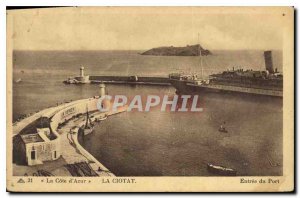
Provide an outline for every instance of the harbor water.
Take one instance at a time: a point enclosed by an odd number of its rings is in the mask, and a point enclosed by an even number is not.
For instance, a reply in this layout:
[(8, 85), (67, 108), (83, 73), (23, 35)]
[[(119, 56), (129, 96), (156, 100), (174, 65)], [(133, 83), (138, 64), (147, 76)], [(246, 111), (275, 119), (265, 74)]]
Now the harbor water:
[[(238, 175), (256, 176), (261, 175), (282, 175), (282, 99), (249, 97), (239, 98), (235, 96), (217, 95), (206, 96), (203, 102), (204, 111), (199, 113), (177, 112), (162, 112), (157, 109), (149, 112), (126, 112), (110, 117), (96, 126), (94, 133), (85, 137), (82, 145), (104, 165), (117, 176), (211, 176), (206, 167), (207, 162), (237, 169)], [(15, 120), (24, 114), (28, 114), (59, 103), (98, 95), (98, 86), (94, 84), (76, 85), (66, 85), (61, 82), (69, 77), (78, 75), (80, 66), (85, 66), (86, 75), (126, 75), (167, 76), (170, 72), (187, 71), (200, 73), (199, 62), (199, 57), (174, 57), (142, 56), (136, 51), (15, 51), (13, 57), (13, 80), (22, 79), (20, 83), (13, 82), (13, 119)], [(263, 51), (213, 51), (214, 55), (203, 58), (204, 75), (222, 71), (233, 67), (246, 69), (263, 70), (264, 66)], [(170, 86), (120, 85), (111, 85), (106, 85), (108, 93), (112, 95), (120, 94), (130, 97), (136, 95), (175, 95), (175, 89)], [(280, 51), (273, 52), (274, 65), (280, 72), (282, 63), (282, 57)], [(217, 130), (222, 122), (226, 122), (227, 133), (221, 133)]]

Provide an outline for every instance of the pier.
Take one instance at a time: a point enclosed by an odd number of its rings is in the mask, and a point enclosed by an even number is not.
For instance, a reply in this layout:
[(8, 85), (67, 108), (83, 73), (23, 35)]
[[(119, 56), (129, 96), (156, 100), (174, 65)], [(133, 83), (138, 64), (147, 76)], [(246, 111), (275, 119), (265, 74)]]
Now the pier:
[[(14, 175), (18, 176), (29, 175), (36, 175), (41, 172), (51, 175), (59, 174), (65, 176), (116, 176), (108, 170), (108, 169), (81, 146), (78, 140), (79, 132), (71, 130), (75, 127), (80, 127), (85, 123), (86, 119), (84, 115), (88, 106), (88, 112), (92, 115), (91, 121), (94, 122), (104, 117), (109, 119), (109, 116), (126, 111), (126, 106), (118, 108), (117, 111), (102, 112), (98, 111), (97, 105), (98, 99), (101, 94), (105, 94), (104, 86), (100, 84), (100, 95), (92, 98), (78, 100), (45, 109), (30, 116), (14, 124), (13, 128), (14, 142), (13, 146), (14, 154), (13, 158), (19, 158), (18, 163), (14, 162)], [(23, 164), (19, 162), (23, 160)]]
[(98, 75), (94, 76), (84, 75), (84, 67), (81, 67), (79, 76), (73, 77), (68, 78), (67, 80), (63, 81), (65, 84), (82, 84), (95, 83), (116, 84), (130, 84), (151, 85), (157, 85), (170, 86), (171, 84), (169, 77), (161, 76), (137, 76), (139, 75), (126, 76), (102, 75)]
[(171, 85), (169, 78), (165, 77), (157, 77), (151, 76), (153, 77), (143, 76), (90, 76), (89, 78), (91, 83), (99, 83), (118, 84), (131, 84), (150, 85)]

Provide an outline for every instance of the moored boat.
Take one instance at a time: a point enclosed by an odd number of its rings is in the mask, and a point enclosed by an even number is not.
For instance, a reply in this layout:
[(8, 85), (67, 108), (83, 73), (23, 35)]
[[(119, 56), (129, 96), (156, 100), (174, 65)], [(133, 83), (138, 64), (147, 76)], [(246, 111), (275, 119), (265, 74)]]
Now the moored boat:
[(207, 166), (207, 170), (212, 173), (215, 174), (225, 176), (236, 176), (237, 172), (237, 171), (231, 168), (224, 167), (219, 165), (214, 165), (210, 163), (208, 163)]
[(101, 121), (106, 120), (108, 116), (106, 115), (102, 117), (99, 117), (98, 120)]

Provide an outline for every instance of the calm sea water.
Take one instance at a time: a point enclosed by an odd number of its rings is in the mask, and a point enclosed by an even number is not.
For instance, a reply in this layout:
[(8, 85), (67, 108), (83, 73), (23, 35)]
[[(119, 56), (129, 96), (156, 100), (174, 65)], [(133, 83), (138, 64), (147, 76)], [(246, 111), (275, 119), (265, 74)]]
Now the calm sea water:
[[(207, 176), (206, 163), (210, 162), (236, 168), (239, 175), (282, 175), (282, 101), (278, 99), (247, 97), (249, 98), (239, 98), (232, 96), (211, 95), (206, 97), (203, 106), (205, 111), (201, 113), (181, 113), (161, 112), (156, 110), (148, 112), (132, 112), (124, 113), (113, 116), (96, 126), (95, 132), (84, 139), (83, 146), (114, 173), (120, 176), (175, 176), (179, 175), (194, 176)], [(13, 84), (13, 115), (14, 119), (18, 118), (21, 114), (25, 114), (66, 101), (89, 97), (98, 94), (97, 85), (65, 85), (61, 82), (68, 77), (77, 75), (81, 66), (85, 66), (87, 74), (94, 75), (100, 74), (117, 75), (150, 75), (163, 76), (175, 71), (187, 71), (200, 72), (199, 63), (199, 57), (172, 57), (142, 56), (135, 51), (18, 51), (14, 53), (13, 76), (14, 80), (21, 78), (22, 82)], [(203, 58), (204, 71), (205, 75), (235, 67), (248, 68), (262, 70), (264, 66), (263, 51), (215, 51), (213, 56)], [(171, 95), (175, 94), (175, 89), (167, 86), (143, 86), (107, 85), (108, 93), (113, 94), (121, 94), (129, 96), (154, 94), (159, 95), (167, 94)], [(282, 57), (280, 52), (274, 52), (274, 65), (281, 71)], [(218, 127), (225, 120), (229, 134), (218, 133)], [(280, 166), (274, 167), (269, 164), (280, 162)]]

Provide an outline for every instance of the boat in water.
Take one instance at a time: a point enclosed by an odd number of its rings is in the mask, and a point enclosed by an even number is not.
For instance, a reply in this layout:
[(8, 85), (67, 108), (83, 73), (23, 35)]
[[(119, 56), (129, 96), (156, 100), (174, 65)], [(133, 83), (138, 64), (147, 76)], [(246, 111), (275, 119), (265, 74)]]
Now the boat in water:
[(220, 127), (219, 130), (219, 132), (226, 133), (228, 133), (227, 129), (223, 127), (224, 128)]
[(17, 79), (13, 82), (18, 83), (19, 83), (23, 80), (20, 78)]
[(229, 133), (228, 132), (224, 125), (225, 125), (225, 121), (224, 123), (220, 125), (219, 130), (219, 132), (225, 133)]
[(278, 97), (283, 97), (283, 74), (277, 71), (277, 67), (274, 71), (273, 67), (272, 56), (272, 51), (265, 51), (264, 55), (266, 70), (262, 71), (258, 71), (239, 69), (235, 69), (233, 66), (233, 69), (210, 75), (208, 79), (204, 79), (202, 73), (202, 78), (198, 79), (198, 75), (194, 74), (173, 73), (169, 75), (170, 82), (176, 89), (176, 93), (181, 94), (197, 94), (214, 92), (217, 93), (226, 93), (245, 94), (258, 95)]
[(237, 171), (231, 168), (224, 167), (219, 165), (214, 165), (210, 163), (208, 163), (207, 166), (207, 170), (211, 173), (223, 176), (236, 176), (237, 172)]
[(64, 84), (78, 84), (79, 82), (75, 79), (71, 78), (67, 78), (69, 79), (63, 81)]
[(95, 122), (100, 122), (106, 120), (108, 116), (105, 114), (105, 115), (101, 117), (95, 118)]

